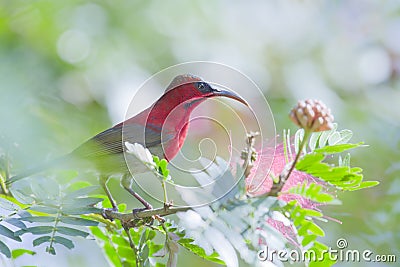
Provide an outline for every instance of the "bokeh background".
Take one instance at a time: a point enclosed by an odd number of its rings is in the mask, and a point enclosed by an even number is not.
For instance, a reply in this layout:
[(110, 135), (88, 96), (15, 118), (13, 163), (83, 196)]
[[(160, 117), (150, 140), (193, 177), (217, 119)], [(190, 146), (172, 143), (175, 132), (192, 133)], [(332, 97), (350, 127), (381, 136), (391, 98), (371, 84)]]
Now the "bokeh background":
[[(272, 108), (278, 132), (287, 127), (294, 128), (286, 115), (297, 99), (319, 98), (331, 108), (340, 127), (354, 130), (353, 142), (364, 141), (370, 146), (360, 149), (352, 156), (353, 164), (364, 168), (366, 180), (381, 180), (381, 186), (350, 194), (343, 194), (343, 205), (329, 208), (326, 213), (342, 221), (342, 225), (332, 222), (324, 224), (328, 236), (321, 240), (335, 248), (337, 238), (347, 238), (350, 249), (369, 249), (376, 253), (400, 255), (400, 141), (400, 1), (349, 0), (345, 1), (312, 1), (306, 0), (260, 1), (41, 1), (0, 0), (0, 142), (2, 151), (8, 151), (13, 163), (13, 172), (18, 171), (68, 152), (91, 136), (123, 119), (131, 98), (142, 82), (165, 67), (188, 61), (203, 60), (214, 61), (229, 65), (245, 73), (262, 89)], [(16, 262), (16, 266), (35, 264), (42, 266), (108, 266), (93, 240), (81, 241), (76, 249), (70, 252), (59, 248), (57, 258), (41, 253), (34, 257), (24, 256)], [(184, 252), (180, 254), (179, 266), (206, 266), (204, 261)], [(153, 95), (144, 100), (151, 103)], [(387, 266), (375, 263), (369, 266)]]

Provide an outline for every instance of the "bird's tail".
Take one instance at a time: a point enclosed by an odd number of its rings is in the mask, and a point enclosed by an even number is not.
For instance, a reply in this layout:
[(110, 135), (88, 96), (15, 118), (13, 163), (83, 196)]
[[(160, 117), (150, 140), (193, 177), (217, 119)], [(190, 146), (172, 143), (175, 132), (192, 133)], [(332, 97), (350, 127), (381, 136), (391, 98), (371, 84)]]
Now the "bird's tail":
[(13, 176), (9, 178), (5, 181), (5, 184), (9, 186), (10, 185), (15, 182), (28, 177), (46, 170), (62, 162), (67, 158), (64, 156), (48, 162), (33, 168), (26, 170), (23, 172), (17, 175)]

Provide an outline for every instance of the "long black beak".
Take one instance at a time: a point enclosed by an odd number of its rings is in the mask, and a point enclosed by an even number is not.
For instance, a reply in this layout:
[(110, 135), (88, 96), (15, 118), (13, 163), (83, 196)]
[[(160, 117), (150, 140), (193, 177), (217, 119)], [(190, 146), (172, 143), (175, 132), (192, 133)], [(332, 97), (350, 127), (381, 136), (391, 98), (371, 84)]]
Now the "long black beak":
[(226, 90), (217, 89), (213, 88), (213, 92), (211, 96), (214, 97), (214, 96), (218, 96), (230, 98), (240, 102), (247, 106), (249, 106), (247, 102), (242, 98), (238, 95), (233, 92)]

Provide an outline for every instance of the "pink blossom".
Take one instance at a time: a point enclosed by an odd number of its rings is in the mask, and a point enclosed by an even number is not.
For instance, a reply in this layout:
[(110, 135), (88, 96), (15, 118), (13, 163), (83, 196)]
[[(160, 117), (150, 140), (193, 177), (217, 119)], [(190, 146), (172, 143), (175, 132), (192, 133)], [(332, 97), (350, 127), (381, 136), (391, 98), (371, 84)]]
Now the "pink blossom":
[[(249, 196), (255, 197), (266, 194), (271, 190), (273, 183), (273, 177), (279, 177), (279, 175), (282, 171), (287, 163), (285, 158), (283, 144), (280, 143), (276, 148), (275, 153), (270, 148), (258, 153), (258, 155), (250, 174), (245, 181), (246, 187), (246, 191)], [(294, 194), (286, 193), (291, 188), (303, 184), (304, 182), (308, 183), (324, 183), (324, 182), (310, 175), (300, 171), (294, 170), (286, 182), (282, 189), (282, 191), (278, 198), (287, 202), (291, 200), (296, 199), (301, 206), (305, 208), (315, 209), (319, 204)], [(294, 154), (288, 156), (294, 158)], [(291, 151), (295, 151), (293, 147)], [(272, 156), (273, 157), (272, 164), (271, 161)], [(268, 172), (265, 170), (269, 168)]]
[[(267, 194), (271, 190), (273, 183), (273, 177), (278, 177), (287, 163), (285, 156), (284, 147), (281, 142), (274, 151), (270, 148), (258, 153), (257, 159), (254, 164), (249, 176), (245, 179), (246, 190), (247, 194), (252, 197), (255, 197)], [(311, 209), (317, 210), (321, 203), (317, 203), (311, 200), (295, 194), (288, 193), (289, 189), (304, 183), (311, 184), (309, 183), (327, 184), (322, 181), (306, 173), (300, 171), (294, 170), (283, 187), (281, 192), (278, 196), (278, 199), (288, 202), (295, 199), (301, 207)], [(296, 232), (293, 225), (286, 225), (282, 222), (268, 217), (267, 223), (280, 232), (291, 243), (297, 246), (299, 245), (296, 239)], [(291, 161), (295, 155), (293, 152), (292, 155), (288, 155)], [(294, 152), (294, 146), (290, 149)]]

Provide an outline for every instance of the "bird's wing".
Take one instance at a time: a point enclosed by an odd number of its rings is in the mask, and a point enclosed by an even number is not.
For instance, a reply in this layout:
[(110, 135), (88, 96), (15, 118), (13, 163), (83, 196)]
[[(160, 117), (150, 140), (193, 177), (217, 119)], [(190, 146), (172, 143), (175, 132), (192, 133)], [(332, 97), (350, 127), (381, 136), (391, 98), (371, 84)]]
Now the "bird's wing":
[[(131, 143), (138, 143), (148, 148), (150, 148), (161, 144), (161, 131), (159, 131), (159, 128), (152, 125), (147, 125), (145, 133), (144, 130), (144, 126), (140, 124), (132, 123), (124, 125), (120, 124), (106, 130), (98, 134), (84, 143), (72, 152), (81, 157), (95, 157), (113, 154), (123, 153), (123, 143), (127, 141)], [(173, 135), (166, 135), (168, 136), (163, 136), (162, 141), (166, 142), (172, 139)]]

